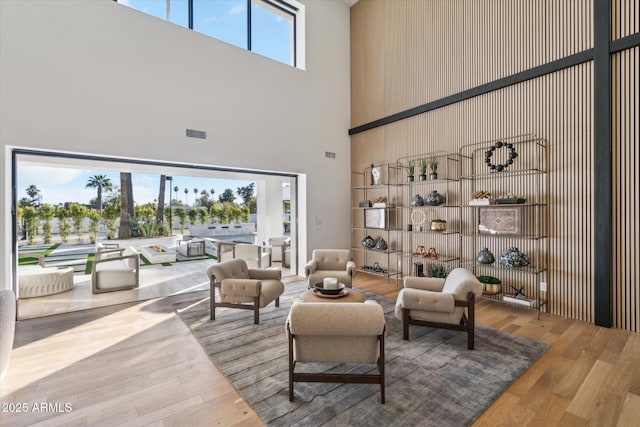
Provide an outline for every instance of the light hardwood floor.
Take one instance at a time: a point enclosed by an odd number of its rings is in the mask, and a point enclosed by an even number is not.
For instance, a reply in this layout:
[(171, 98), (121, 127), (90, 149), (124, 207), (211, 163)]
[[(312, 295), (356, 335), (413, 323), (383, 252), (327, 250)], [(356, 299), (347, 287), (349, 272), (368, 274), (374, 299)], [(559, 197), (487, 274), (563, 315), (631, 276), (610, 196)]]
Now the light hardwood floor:
[[(207, 298), (208, 291), (193, 294), (180, 295), (18, 322), (10, 368), (0, 390), (1, 409), (13, 409), (14, 412), (0, 412), (0, 425), (4, 426), (167, 425), (262, 425), (261, 420), (213, 365), (188, 329), (174, 313), (172, 304), (197, 297)], [(477, 426), (557, 425), (636, 426), (640, 417), (640, 334), (601, 328), (585, 323), (543, 313), (538, 321), (533, 312), (483, 300), (478, 303), (477, 318), (481, 324), (549, 343), (551, 348), (476, 421)], [(355, 280), (355, 286), (394, 299), (399, 290), (394, 283), (361, 273)], [(33, 407), (45, 402), (59, 404), (37, 412)], [(14, 404), (27, 404), (27, 413), (16, 413)], [(71, 412), (64, 412), (65, 403), (71, 404)]]

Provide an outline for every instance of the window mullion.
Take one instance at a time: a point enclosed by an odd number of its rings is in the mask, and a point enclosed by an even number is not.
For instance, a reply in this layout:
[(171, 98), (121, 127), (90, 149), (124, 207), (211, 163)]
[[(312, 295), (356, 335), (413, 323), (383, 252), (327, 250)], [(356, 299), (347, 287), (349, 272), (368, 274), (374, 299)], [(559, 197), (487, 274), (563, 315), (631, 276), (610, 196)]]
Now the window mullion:
[(251, 0), (247, 0), (247, 50), (251, 51), (252, 50), (251, 43), (252, 32), (251, 31)]

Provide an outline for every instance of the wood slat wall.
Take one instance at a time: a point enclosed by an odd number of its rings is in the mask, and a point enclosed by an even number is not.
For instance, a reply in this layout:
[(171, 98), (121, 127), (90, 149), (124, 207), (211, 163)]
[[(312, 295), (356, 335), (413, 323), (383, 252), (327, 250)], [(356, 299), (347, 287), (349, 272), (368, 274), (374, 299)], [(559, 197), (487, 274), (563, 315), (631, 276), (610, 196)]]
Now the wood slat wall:
[(640, 228), (638, 221), (640, 214), (640, 138), (640, 110), (639, 106), (640, 92), (638, 78), (640, 74), (640, 48), (637, 47), (612, 56), (612, 115), (613, 165), (613, 204), (614, 208), (613, 245), (613, 301), (616, 307), (614, 314), (614, 326), (640, 332), (640, 246)]
[(611, 35), (612, 40), (618, 39), (624, 37), (640, 32), (640, 2), (637, 0), (611, 0), (611, 6), (612, 10)]
[[(592, 0), (565, 2), (546, 0), (520, 2), (498, 0), (489, 2), (409, 0), (361, 0), (352, 9), (352, 125), (355, 126), (591, 48), (593, 44)], [(456, 152), (463, 144), (528, 133), (533, 133), (548, 140), (550, 153), (550, 241), (549, 310), (556, 314), (593, 322), (594, 257), (611, 251), (594, 247), (593, 234), (593, 147), (593, 67), (589, 62), (580, 65), (364, 132), (352, 136), (352, 170), (358, 171), (370, 164), (440, 150)], [(626, 102), (620, 114), (620, 127), (627, 139), (614, 139), (614, 147), (621, 141), (621, 152), (617, 153), (626, 194), (638, 192), (638, 168), (637, 96), (638, 62), (636, 53), (621, 52), (620, 59), (621, 72), (616, 84), (618, 93), (627, 93), (633, 80), (636, 96), (623, 96)], [(638, 332), (638, 245), (627, 238), (616, 241), (616, 259), (625, 260), (616, 265), (615, 326)], [(626, 198), (615, 218), (627, 231), (637, 233), (638, 198)], [(624, 22), (633, 21), (626, 10), (637, 16), (637, 0), (617, 0)], [(638, 31), (636, 23), (613, 26), (621, 37)]]

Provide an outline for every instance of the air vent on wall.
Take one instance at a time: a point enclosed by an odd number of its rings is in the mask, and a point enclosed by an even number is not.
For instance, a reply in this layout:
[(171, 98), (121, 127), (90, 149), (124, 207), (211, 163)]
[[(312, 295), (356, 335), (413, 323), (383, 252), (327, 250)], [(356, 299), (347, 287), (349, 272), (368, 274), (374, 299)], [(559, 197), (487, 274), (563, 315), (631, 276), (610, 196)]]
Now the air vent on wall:
[(206, 132), (192, 129), (186, 129), (186, 136), (188, 137), (202, 139), (206, 139)]
[(336, 158), (336, 153), (334, 152), (325, 152), (325, 158), (329, 158), (334, 159)]

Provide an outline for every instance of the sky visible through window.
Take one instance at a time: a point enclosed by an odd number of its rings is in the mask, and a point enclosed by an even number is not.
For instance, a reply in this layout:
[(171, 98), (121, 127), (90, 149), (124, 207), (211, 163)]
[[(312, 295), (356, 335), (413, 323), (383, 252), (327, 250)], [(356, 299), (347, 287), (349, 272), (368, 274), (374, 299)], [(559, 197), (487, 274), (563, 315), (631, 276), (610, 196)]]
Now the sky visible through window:
[[(52, 205), (68, 202), (74, 202), (82, 204), (89, 204), (90, 200), (96, 198), (98, 191), (94, 188), (85, 188), (89, 178), (95, 175), (105, 175), (114, 186), (120, 187), (120, 175), (118, 171), (90, 170), (30, 164), (17, 164), (17, 200), (27, 197), (26, 189), (31, 185), (35, 185), (41, 192), (41, 203)], [(166, 182), (165, 203), (169, 204), (169, 187), (179, 187), (179, 192), (173, 192), (173, 198), (193, 206), (196, 195), (192, 189), (198, 188), (198, 200), (202, 190), (208, 190), (211, 198), (210, 190), (215, 189), (213, 199), (217, 200), (220, 195), (229, 187), (237, 197), (236, 191), (238, 187), (244, 187), (255, 181), (244, 180), (209, 178), (174, 175), (172, 184)], [(152, 203), (158, 198), (160, 175), (152, 174), (132, 173), (133, 191), (134, 200), (137, 205)], [(189, 190), (187, 194), (183, 193), (185, 188)], [(237, 198), (235, 202), (241, 202), (241, 198)]]
[[(247, 50), (247, 0), (193, 0), (193, 30)], [(260, 5), (252, 2), (251, 6), (252, 20), (252, 51), (292, 66), (291, 44), (292, 20)], [(167, 0), (118, 0), (119, 3), (167, 21)], [(188, 28), (188, 0), (169, 0), (169, 21)]]

